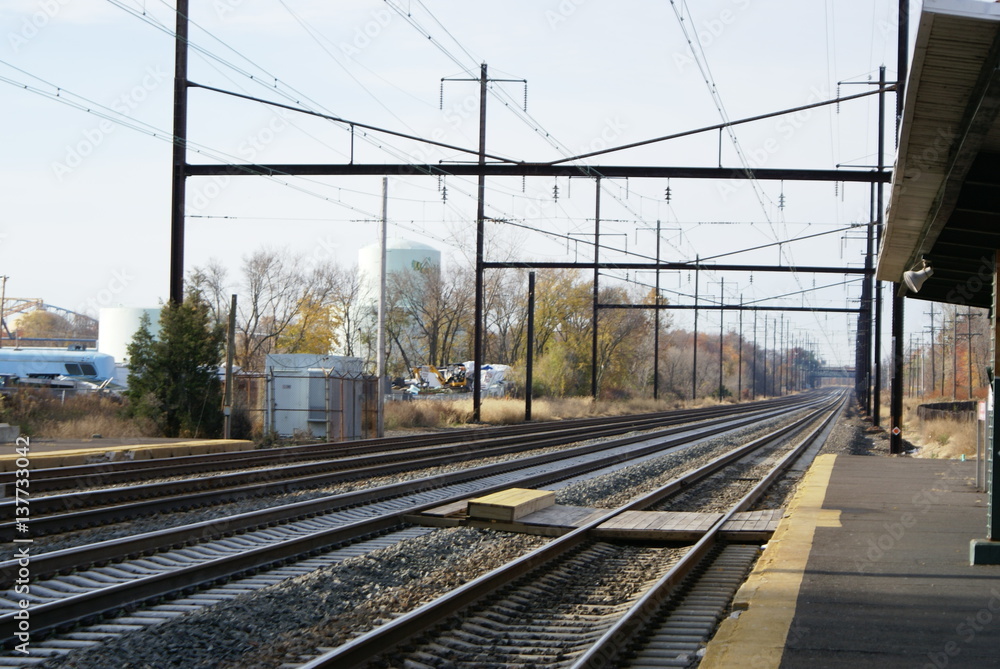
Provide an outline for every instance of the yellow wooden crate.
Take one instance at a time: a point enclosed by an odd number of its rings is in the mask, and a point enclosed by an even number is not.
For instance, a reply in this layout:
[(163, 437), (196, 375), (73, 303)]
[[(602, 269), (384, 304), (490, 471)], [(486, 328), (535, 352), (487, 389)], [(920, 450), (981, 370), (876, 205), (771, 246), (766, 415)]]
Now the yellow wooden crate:
[(505, 521), (511, 522), (555, 503), (555, 493), (550, 491), (513, 488), (470, 500), (468, 504), (468, 514), (470, 518)]

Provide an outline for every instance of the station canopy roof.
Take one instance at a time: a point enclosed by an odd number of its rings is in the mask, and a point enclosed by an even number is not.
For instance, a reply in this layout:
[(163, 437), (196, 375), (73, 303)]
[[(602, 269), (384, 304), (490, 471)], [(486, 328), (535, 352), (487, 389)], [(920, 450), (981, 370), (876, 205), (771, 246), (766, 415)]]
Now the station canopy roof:
[(876, 278), (899, 283), (905, 270), (919, 269), (924, 258), (934, 271), (916, 295), (903, 287), (906, 296), (940, 302), (985, 307), (991, 306), (993, 264), (996, 250), (1000, 248), (1000, 122), (1000, 4), (983, 0), (924, 0), (905, 95), (886, 229), (879, 252)]

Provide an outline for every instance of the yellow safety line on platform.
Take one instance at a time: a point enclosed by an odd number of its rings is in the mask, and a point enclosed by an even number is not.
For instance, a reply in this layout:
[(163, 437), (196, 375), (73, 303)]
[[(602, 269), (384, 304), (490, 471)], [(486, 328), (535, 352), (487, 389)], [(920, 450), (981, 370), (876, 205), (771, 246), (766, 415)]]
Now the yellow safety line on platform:
[[(34, 468), (69, 466), (126, 459), (149, 459), (213, 453), (253, 450), (254, 444), (251, 440), (223, 439), (195, 440), (154, 444), (114, 445), (103, 445), (95, 441), (93, 446), (89, 448), (31, 453), (30, 460)], [(17, 453), (0, 454), (0, 471), (14, 471)], [(12, 452), (15, 444), (10, 444)]]
[(839, 510), (822, 510), (836, 455), (822, 455), (817, 457), (805, 476), (785, 515), (751, 574), (734, 599), (733, 608), (742, 611), (738, 618), (725, 618), (706, 650), (706, 654), (699, 665), (700, 669), (730, 669), (734, 667), (752, 667), (756, 669), (771, 669), (779, 666), (787, 640), (799, 634), (792, 627), (799, 591), (817, 527), (840, 527)]

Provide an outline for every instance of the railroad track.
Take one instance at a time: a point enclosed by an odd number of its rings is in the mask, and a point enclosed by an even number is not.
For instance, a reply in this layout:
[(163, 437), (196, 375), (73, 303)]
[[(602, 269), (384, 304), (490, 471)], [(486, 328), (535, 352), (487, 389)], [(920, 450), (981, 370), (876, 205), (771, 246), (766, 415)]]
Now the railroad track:
[[(374, 503), (390, 505), (376, 512), (372, 503), (306, 521), (304, 530), (289, 524), (263, 531), (250, 531), (246, 528), (280, 522), (265, 516), (222, 522), (197, 524), (178, 531), (165, 531), (129, 540), (40, 555), (32, 566), (34, 574), (55, 574), (60, 571), (77, 570), (70, 578), (53, 576), (46, 581), (31, 584), (36, 596), (32, 608), (34, 635), (69, 628), (116, 609), (170, 596), (178, 590), (189, 592), (235, 578), (237, 574), (253, 572), (290, 560), (292, 556), (324, 551), (359, 538), (404, 527), (402, 517), (456, 498), (463, 498), (517, 485), (538, 486), (549, 482), (661, 450), (666, 446), (640, 443), (634, 438), (603, 454), (588, 453), (589, 462), (536, 464), (532, 470), (514, 477), (496, 474), (478, 480), (469, 476), (456, 488), (445, 491), (422, 490), (405, 494), (399, 489), (389, 492), (390, 499)], [(168, 545), (183, 545), (204, 537), (229, 535), (213, 547), (206, 543), (129, 561), (126, 556), (159, 550)], [(715, 426), (714, 433), (731, 430), (751, 419), (747, 418)], [(83, 569), (83, 565), (126, 559), (119, 565)], [(10, 629), (12, 613), (0, 614), (4, 630)], [(673, 437), (677, 442), (694, 438), (692, 434)], [(300, 508), (295, 513), (315, 514), (318, 510)], [(8, 563), (0, 566), (8, 574), (14, 565)], [(247, 546), (261, 540), (267, 545)], [(155, 612), (146, 616), (157, 620)], [(361, 505), (357, 498), (350, 505)], [(106, 632), (92, 632), (100, 637)]]
[[(680, 410), (634, 415), (552, 421), (485, 428), (475, 428), (408, 436), (294, 446), (258, 450), (183, 456), (166, 459), (126, 460), (32, 470), (32, 490), (37, 493), (65, 490), (90, 490), (137, 481), (173, 477), (188, 478), (195, 474), (215, 474), (236, 470), (245, 470), (243, 479), (228, 479), (242, 483), (271, 480), (285, 472), (270, 470), (298, 463), (310, 462), (320, 466), (377, 453), (383, 462), (398, 458), (411, 458), (423, 448), (453, 445), (456, 453), (502, 444), (511, 439), (526, 444), (556, 436), (578, 434), (586, 436), (598, 428), (604, 435), (692, 422), (791, 404), (799, 401), (794, 397), (783, 397), (743, 404)], [(13, 472), (0, 472), (0, 491), (10, 497), (17, 478)], [(302, 471), (289, 469), (290, 477)]]
[[(639, 665), (653, 656), (659, 666), (689, 666), (698, 647), (708, 638), (738, 583), (731, 575), (747, 571), (755, 550), (726, 550), (719, 538), (719, 530), (732, 515), (751, 506), (789, 465), (821, 436), (843, 405), (843, 398), (836, 407), (826, 409), (827, 417), (793, 448), (692, 547), (684, 549), (612, 545), (593, 536), (597, 527), (620, 513), (653, 505), (680, 488), (673, 483), (608, 513), (545, 546), (430, 603), (304, 664), (303, 669), (345, 668), (358, 666), (481, 667), (485, 662), (577, 668), (611, 666), (622, 657)], [(692, 576), (698, 568), (711, 572), (715, 584), (692, 582)], [(717, 461), (700, 469), (714, 471), (723, 466)]]
[[(372, 479), (408, 471), (519, 453), (526, 450), (561, 446), (579, 439), (597, 439), (640, 430), (654, 430), (736, 415), (762, 413), (793, 405), (785, 397), (782, 402), (770, 401), (729, 408), (670, 413), (664, 416), (650, 415), (629, 419), (616, 419), (611, 426), (602, 427), (589, 420), (563, 428), (548, 424), (527, 434), (521, 425), (508, 432), (489, 430), (493, 435), (473, 441), (463, 439), (447, 444), (428, 445), (426, 439), (414, 448), (408, 441), (395, 441), (391, 448), (384, 442), (341, 448), (342, 454), (334, 459), (238, 472), (90, 490), (84, 489), (32, 498), (32, 533), (37, 536), (135, 519), (151, 515), (303, 490), (352, 481)], [(15, 503), (11, 500), (0, 505), (0, 540), (9, 541), (16, 535)], [(40, 485), (32, 471), (31, 492), (34, 496), (48, 482), (60, 489), (66, 482), (79, 480), (75, 476), (42, 478)], [(147, 465), (143, 470), (147, 478), (164, 471)], [(167, 462), (165, 471), (176, 472), (176, 465)], [(131, 477), (135, 473), (129, 468), (124, 473)], [(296, 454), (309, 452), (295, 447)], [(252, 457), (256, 463), (262, 457), (258, 454)]]
[[(362, 455), (345, 456), (332, 461), (307, 463), (260, 470), (123, 486), (109, 489), (83, 490), (31, 498), (32, 521), (31, 530), (34, 537), (132, 520), (157, 514), (168, 513), (356, 481), (365, 481), (413, 470), (452, 465), (456, 463), (515, 454), (529, 449), (558, 448), (581, 439), (593, 440), (641, 430), (662, 430), (673, 426), (676, 433), (693, 423), (735, 416), (765, 415), (793, 405), (786, 401), (778, 403), (768, 402), (741, 407), (739, 411), (697, 411), (684, 417), (672, 413), (664, 417), (646, 416), (631, 420), (619, 420), (607, 428), (599, 428), (590, 422), (563, 430), (549, 429), (526, 436), (520, 428), (512, 435), (491, 437), (474, 442), (462, 441), (452, 444), (401, 449)], [(14, 502), (0, 503), (0, 518), (10, 518), (0, 523), (0, 541), (10, 541), (17, 535)], [(559, 453), (551, 453), (537, 458), (559, 459)], [(36, 492), (35, 472), (31, 473), (32, 494)], [(600, 445), (578, 448), (601, 449)], [(147, 469), (148, 476), (159, 470)], [(360, 449), (382, 448), (369, 445)], [(498, 463), (497, 471), (505, 466)]]
[[(682, 448), (694, 438), (705, 438), (752, 423), (760, 418), (754, 415), (688, 430), (663, 439), (645, 435), (609, 441), (598, 452), (564, 453), (563, 459), (533, 463), (519, 471), (491, 471), (466, 470), (455, 474), (279, 507), (216, 521), (210, 521), (98, 544), (43, 554), (32, 560), (32, 576), (43, 580), (32, 586), (33, 613), (40, 622), (31, 628), (38, 634), (86, 621), (109, 610), (170, 595), (179, 585), (183, 589), (202, 587), (305, 554), (400, 527), (404, 516), (443, 504), (515, 486), (540, 485), (652, 453)], [(18, 600), (11, 592), (0, 603), (0, 625), (10, 631)], [(0, 562), (0, 571), (14, 581), (17, 561)], [(155, 552), (155, 560), (142, 556)], [(67, 578), (57, 574), (72, 571)], [(5, 636), (5, 644), (15, 640)]]

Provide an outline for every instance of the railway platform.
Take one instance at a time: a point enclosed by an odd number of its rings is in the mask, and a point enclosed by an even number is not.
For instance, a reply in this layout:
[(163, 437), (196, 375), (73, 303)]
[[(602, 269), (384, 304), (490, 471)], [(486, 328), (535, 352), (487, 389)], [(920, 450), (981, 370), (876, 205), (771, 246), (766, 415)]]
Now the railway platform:
[[(74, 440), (64, 439), (43, 439), (28, 437), (30, 459), (34, 468), (49, 468), (134, 459), (167, 458), (181, 456), (247, 450), (253, 449), (254, 443), (248, 440), (228, 439), (195, 440), (180, 438), (99, 438)], [(21, 442), (0, 445), (0, 472), (14, 470), (19, 456), (16, 449)]]
[(970, 566), (970, 540), (985, 538), (988, 496), (975, 490), (975, 462), (824, 454), (816, 459), (750, 577), (734, 599), (734, 615), (724, 620), (699, 666), (704, 669), (741, 667), (795, 669), (858, 667), (938, 669), (949, 667), (1000, 667), (1000, 566)]

